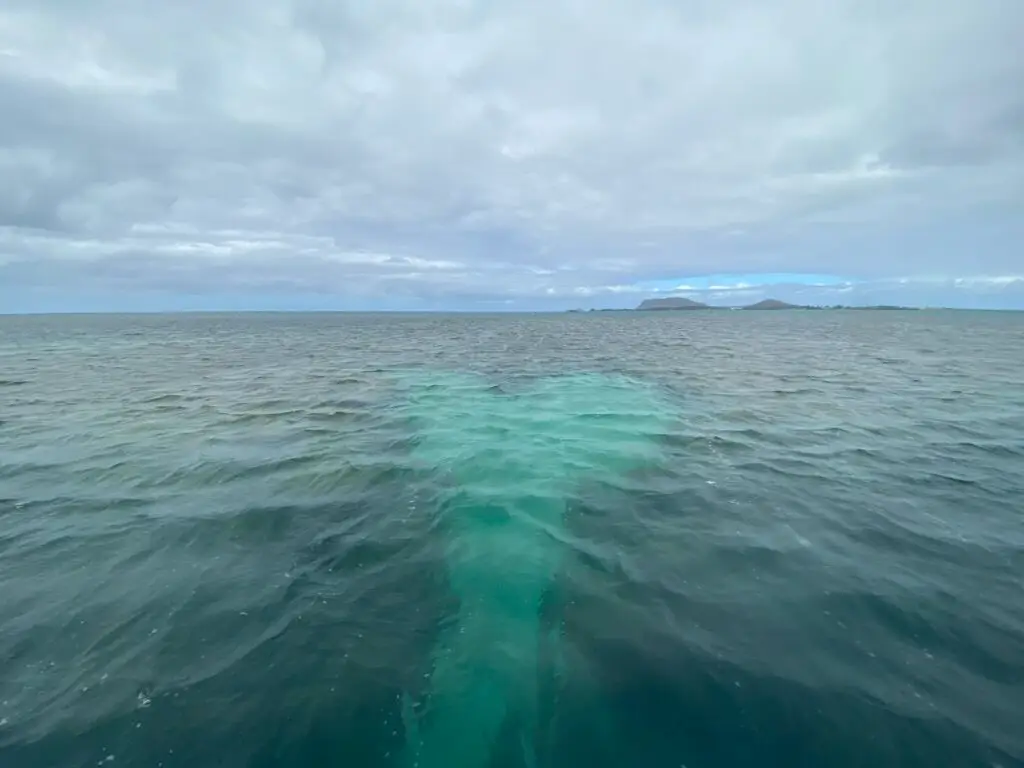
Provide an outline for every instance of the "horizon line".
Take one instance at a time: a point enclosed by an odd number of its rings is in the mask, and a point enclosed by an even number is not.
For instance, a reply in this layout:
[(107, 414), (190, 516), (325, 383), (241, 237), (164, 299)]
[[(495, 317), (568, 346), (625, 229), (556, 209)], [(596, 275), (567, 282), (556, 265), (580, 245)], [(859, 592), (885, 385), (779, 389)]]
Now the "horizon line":
[[(704, 309), (713, 310), (743, 309), (753, 305), (707, 305), (703, 307), (683, 309), (642, 310), (636, 307), (604, 307), (553, 309), (517, 309), (501, 310), (467, 309), (228, 309), (108, 310), (56, 310), (7, 312), (0, 309), (0, 317), (94, 316), (214, 315), (270, 314), (404, 314), (409, 315), (432, 314), (522, 315), (569, 314), (586, 314), (600, 312), (631, 312), (647, 314), (684, 314)], [(852, 309), (866, 311), (892, 312), (887, 307), (916, 311), (997, 312), (1024, 312), (1024, 308), (967, 307), (896, 305), (851, 305), (795, 305), (788, 308), (759, 310), (763, 312), (776, 312), (794, 309), (833, 310)]]

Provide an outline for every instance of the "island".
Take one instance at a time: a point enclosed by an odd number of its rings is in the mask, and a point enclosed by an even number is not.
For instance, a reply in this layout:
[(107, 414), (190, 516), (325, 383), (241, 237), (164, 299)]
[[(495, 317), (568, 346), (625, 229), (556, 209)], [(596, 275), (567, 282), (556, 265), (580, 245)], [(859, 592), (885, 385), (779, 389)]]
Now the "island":
[(667, 297), (644, 300), (636, 309), (640, 310), (650, 311), (683, 310), (714, 309), (709, 305), (682, 297)]
[(683, 297), (666, 297), (643, 300), (636, 310), (642, 311), (716, 310), (756, 310), (760, 311), (785, 310), (913, 310), (919, 308), (893, 305), (850, 306), (844, 305), (821, 306), (817, 305), (798, 305), (775, 299), (765, 299), (750, 305), (742, 306), (718, 306), (710, 305)]
[(791, 304), (780, 300), (772, 299), (765, 299), (754, 304), (742, 307), (745, 310), (775, 310), (798, 309), (802, 309), (809, 308), (799, 305)]

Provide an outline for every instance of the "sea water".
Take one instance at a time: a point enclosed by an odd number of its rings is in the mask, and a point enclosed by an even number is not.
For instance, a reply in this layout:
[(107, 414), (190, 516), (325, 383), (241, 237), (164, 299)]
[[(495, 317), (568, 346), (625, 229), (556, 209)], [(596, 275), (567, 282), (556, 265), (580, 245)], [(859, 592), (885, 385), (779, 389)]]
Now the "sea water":
[(1024, 757), (1024, 313), (789, 311), (524, 315), (391, 315), (289, 314), (0, 317), (0, 766), (489, 766), (1015, 766)]

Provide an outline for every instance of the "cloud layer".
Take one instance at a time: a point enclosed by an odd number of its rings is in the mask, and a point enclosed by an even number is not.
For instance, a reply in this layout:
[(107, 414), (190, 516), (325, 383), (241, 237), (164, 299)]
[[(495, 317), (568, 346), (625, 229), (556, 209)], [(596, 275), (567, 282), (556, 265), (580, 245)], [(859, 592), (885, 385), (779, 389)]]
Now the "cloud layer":
[(1015, 0), (868, 2), (855, 1), (555, 0), (516, 2), (307, 0), (136, 2), (121, 0), (7, 0), (0, 19), (0, 309), (127, 307), (157, 295), (166, 304), (275, 296), (274, 302), (345, 307), (525, 307), (635, 303), (646, 283), (712, 274), (821, 273), (854, 290), (939, 291), (949, 302), (1020, 303), (1024, 252), (1024, 59), (1019, 52), (1024, 6)]

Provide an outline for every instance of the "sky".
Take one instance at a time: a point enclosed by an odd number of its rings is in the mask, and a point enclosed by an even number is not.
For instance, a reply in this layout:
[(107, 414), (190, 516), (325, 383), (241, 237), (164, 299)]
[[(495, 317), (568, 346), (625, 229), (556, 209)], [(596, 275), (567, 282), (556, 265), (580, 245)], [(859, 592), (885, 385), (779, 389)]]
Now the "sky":
[(0, 14), (0, 312), (291, 309), (534, 310), (634, 306), (645, 298), (676, 295), (732, 306), (771, 296), (805, 303), (1024, 308), (1024, 3), (1014, 0), (353, 0), (3, 0)]

